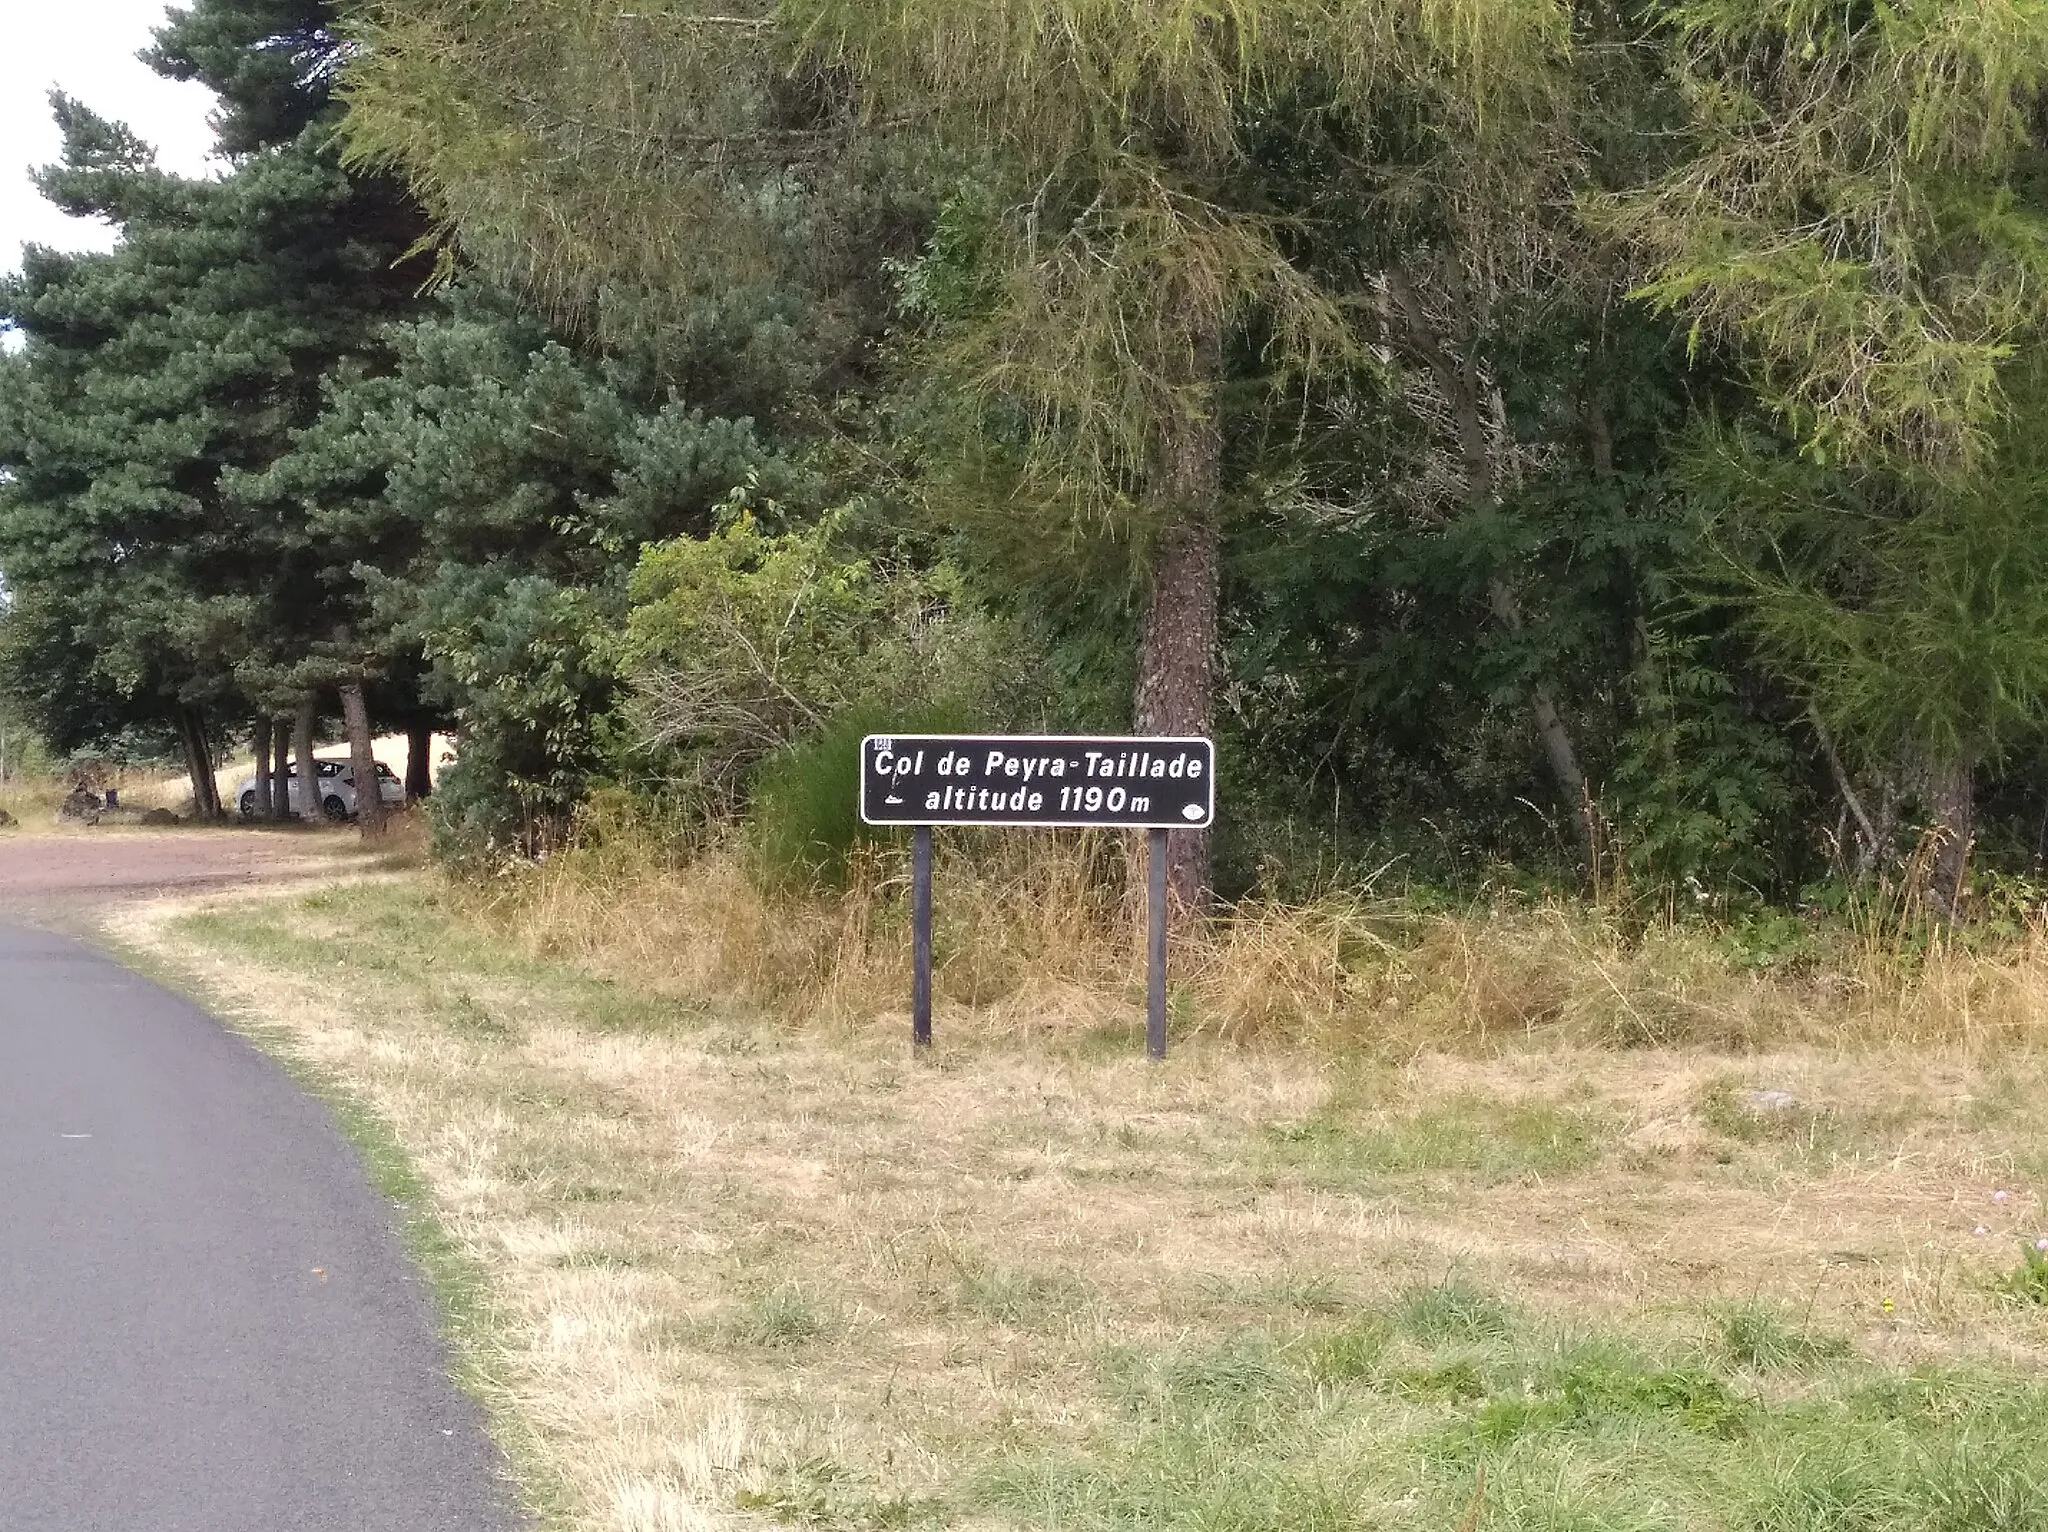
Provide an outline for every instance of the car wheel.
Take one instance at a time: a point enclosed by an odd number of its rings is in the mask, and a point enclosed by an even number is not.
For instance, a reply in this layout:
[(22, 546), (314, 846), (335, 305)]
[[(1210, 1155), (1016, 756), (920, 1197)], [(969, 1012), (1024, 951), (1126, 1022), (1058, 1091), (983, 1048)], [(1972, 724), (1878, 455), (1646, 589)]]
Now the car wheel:
[(240, 817), (244, 819), (251, 819), (255, 817), (256, 797), (254, 790), (243, 792), (239, 800), (238, 807)]
[(351, 817), (347, 806), (339, 796), (329, 795), (323, 801), (323, 810), (329, 821), (344, 822)]

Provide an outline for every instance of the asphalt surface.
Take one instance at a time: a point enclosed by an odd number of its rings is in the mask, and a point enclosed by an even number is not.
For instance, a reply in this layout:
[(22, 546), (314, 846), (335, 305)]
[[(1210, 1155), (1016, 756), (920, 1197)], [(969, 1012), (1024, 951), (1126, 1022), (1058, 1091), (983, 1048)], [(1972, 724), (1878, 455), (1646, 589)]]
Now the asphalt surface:
[(54, 935), (0, 927), (0, 1527), (11, 1532), (488, 1532), (518, 1525), (476, 1408), (450, 1384), (426, 1285), (401, 1254), (395, 1219), (326, 1112), (256, 1051), (192, 1006), (78, 944)]

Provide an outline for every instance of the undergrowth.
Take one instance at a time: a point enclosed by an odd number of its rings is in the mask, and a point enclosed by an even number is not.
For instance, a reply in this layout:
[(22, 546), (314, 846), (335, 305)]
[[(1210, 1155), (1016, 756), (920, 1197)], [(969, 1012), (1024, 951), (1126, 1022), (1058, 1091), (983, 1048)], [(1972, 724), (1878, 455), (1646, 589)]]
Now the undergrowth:
[[(1992, 939), (1929, 930), (1913, 911), (1870, 905), (1759, 924), (1686, 919), (1619, 901), (1509, 895), (1456, 910), (1400, 895), (1335, 890), (1299, 903), (1253, 896), (1177, 930), (1171, 960), (1172, 1018), (1177, 1033), (1309, 1043), (1344, 1049), (1486, 1048), (1537, 1034), (1575, 1043), (1622, 1047), (1701, 1046), (1741, 1052), (1796, 1042), (1857, 1042), (1875, 1045), (2028, 1046), (2048, 1036), (2048, 929), (2037, 916), (2007, 920)], [(452, 889), (468, 914), (536, 954), (567, 956), (647, 986), (721, 1005), (737, 999), (776, 1014), (859, 1021), (903, 1010), (910, 983), (906, 859), (900, 845), (869, 846), (851, 856), (842, 887), (766, 889), (743, 846), (714, 846), (685, 855), (627, 827), (552, 858)], [(1143, 937), (1130, 844), (1101, 832), (956, 832), (940, 838), (935, 876), (935, 997), (952, 1024), (999, 1035), (1052, 1027), (1091, 1031), (1125, 1026), (1142, 1000)]]

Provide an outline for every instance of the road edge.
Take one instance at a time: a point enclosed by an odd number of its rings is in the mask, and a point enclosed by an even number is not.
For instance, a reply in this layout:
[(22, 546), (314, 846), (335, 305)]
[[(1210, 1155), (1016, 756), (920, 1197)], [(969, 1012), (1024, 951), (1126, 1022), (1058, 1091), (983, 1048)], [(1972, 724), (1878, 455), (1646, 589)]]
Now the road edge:
[[(109, 911), (68, 932), (121, 966), (187, 1001), (277, 1066), (293, 1084), (326, 1110), (391, 1215), (391, 1227), (406, 1261), (420, 1274), (432, 1299), (434, 1330), (444, 1349), (448, 1380), (479, 1410), (487, 1437), (501, 1458), (500, 1489), (512, 1518), (528, 1532), (555, 1532), (569, 1525), (564, 1497), (535, 1441), (535, 1429), (513, 1403), (514, 1393), (492, 1365), (491, 1335), (505, 1323), (492, 1297), (488, 1269), (462, 1248), (439, 1215), (431, 1189), (396, 1132), (369, 1101), (301, 1050), (289, 1028), (228, 1000), (207, 985), (203, 972), (163, 947), (147, 945), (147, 931), (174, 922), (183, 908), (222, 898), (218, 892), (188, 899), (160, 898)], [(134, 917), (127, 930), (116, 929), (116, 914)]]

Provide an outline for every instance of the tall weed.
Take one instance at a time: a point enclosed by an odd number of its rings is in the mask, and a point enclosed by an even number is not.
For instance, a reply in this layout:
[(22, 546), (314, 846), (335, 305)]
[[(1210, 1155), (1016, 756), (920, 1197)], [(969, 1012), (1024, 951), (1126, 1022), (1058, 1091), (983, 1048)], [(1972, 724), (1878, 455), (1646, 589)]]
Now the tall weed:
[[(1333, 891), (1303, 903), (1251, 898), (1177, 933), (1170, 961), (1174, 1023), (1179, 1033), (1399, 1052), (1425, 1048), (1493, 1049), (1536, 1037), (1612, 1047), (1699, 1046), (1742, 1051), (1795, 1042), (2014, 1047), (2048, 1040), (2048, 932), (2036, 918), (1991, 944), (1935, 936), (1908, 941), (1880, 916), (1814, 922), (1783, 961), (1760, 961), (1722, 929), (1561, 898), (1428, 913), (1398, 898)], [(822, 888), (763, 880), (748, 845), (731, 840), (682, 849), (632, 822), (600, 826), (582, 846), (453, 891), (475, 916), (531, 948), (708, 1002), (736, 1001), (787, 1017), (859, 1023), (903, 1010), (910, 964), (905, 855), (892, 843), (849, 846), (841, 886)], [(935, 995), (956, 1031), (1094, 1030), (1131, 1023), (1142, 1001), (1143, 934), (1136, 863), (1119, 837), (1098, 832), (984, 831), (941, 836), (935, 866)]]

